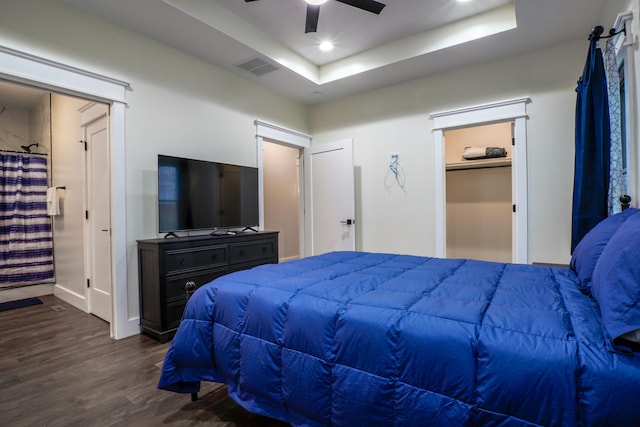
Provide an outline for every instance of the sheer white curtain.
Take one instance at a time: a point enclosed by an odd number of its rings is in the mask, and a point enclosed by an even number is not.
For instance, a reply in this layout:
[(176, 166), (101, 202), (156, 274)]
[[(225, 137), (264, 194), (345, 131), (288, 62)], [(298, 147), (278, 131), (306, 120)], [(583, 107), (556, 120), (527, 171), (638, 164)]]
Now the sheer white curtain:
[(627, 188), (623, 166), (623, 151), (622, 140), (621, 117), (620, 80), (619, 78), (618, 67), (614, 38), (609, 38), (606, 43), (604, 59), (608, 90), (610, 125), (610, 169), (609, 192), (608, 202), (610, 215), (621, 211), (619, 197), (627, 193)]

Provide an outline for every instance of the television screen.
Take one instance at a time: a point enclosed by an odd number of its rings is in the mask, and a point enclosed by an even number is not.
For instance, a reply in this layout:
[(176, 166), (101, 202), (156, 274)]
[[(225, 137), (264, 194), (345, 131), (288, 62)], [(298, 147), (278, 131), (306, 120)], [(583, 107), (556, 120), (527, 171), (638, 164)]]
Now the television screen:
[(254, 227), (259, 225), (258, 176), (257, 168), (160, 155), (158, 155), (158, 194), (159, 232), (167, 232), (223, 228)]

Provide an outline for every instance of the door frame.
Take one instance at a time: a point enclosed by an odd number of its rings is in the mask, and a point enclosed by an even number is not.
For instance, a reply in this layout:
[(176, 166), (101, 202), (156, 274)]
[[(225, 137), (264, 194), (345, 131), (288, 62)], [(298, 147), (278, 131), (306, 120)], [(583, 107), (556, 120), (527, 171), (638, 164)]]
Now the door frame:
[[(85, 289), (87, 305), (87, 311), (106, 320), (97, 314), (96, 305), (93, 292), (95, 292), (96, 280), (94, 257), (92, 255), (96, 248), (96, 239), (94, 227), (95, 213), (97, 210), (95, 203), (97, 196), (92, 190), (92, 178), (90, 178), (93, 174), (92, 162), (90, 157), (94, 155), (94, 146), (90, 144), (87, 152), (87, 145), (89, 141), (87, 137), (87, 128), (92, 124), (99, 120), (106, 119), (107, 123), (107, 133), (109, 128), (109, 110), (108, 105), (101, 103), (90, 101), (80, 109), (80, 125), (85, 143), (83, 172), (84, 176), (85, 206), (85, 211), (90, 213), (85, 218), (84, 226), (85, 264), (85, 277), (89, 280), (88, 285)], [(109, 318), (113, 319), (114, 315), (113, 310), (113, 301), (111, 301), (109, 307)], [(110, 296), (113, 294), (113, 281), (111, 280), (109, 292)], [(109, 206), (111, 206), (111, 191), (109, 191)], [(107, 144), (110, 145), (110, 138), (107, 138)], [(106, 159), (110, 167), (110, 159)], [(111, 239), (109, 238), (109, 246), (111, 246)], [(111, 229), (109, 229), (109, 236), (111, 233)]]
[(259, 170), (258, 176), (259, 196), (259, 216), (260, 228), (263, 229), (264, 225), (264, 177), (263, 148), (265, 139), (271, 143), (283, 145), (299, 149), (302, 155), (300, 156), (299, 179), (299, 186), (300, 190), (299, 201), (299, 244), (300, 258), (307, 256), (305, 248), (306, 237), (305, 234), (305, 219), (304, 164), (304, 153), (311, 145), (311, 136), (273, 124), (256, 119), (254, 123), (256, 130), (257, 166)]
[(444, 136), (445, 131), (455, 129), (502, 122), (514, 122), (513, 129), (514, 144), (512, 148), (512, 199), (515, 206), (512, 224), (512, 262), (517, 263), (529, 263), (528, 254), (528, 220), (527, 161), (526, 106), (530, 101), (529, 97), (520, 98), (431, 114), (430, 118), (433, 122), (434, 163), (435, 181), (435, 255), (442, 258), (446, 257), (446, 179)]
[(126, 92), (130, 87), (129, 83), (85, 70), (60, 62), (41, 57), (0, 45), (0, 77), (12, 82), (26, 84), (54, 92), (106, 103), (110, 108), (110, 115), (111, 189), (112, 204), (111, 208), (112, 250), (112, 304), (114, 316), (110, 325), (110, 336), (117, 339), (139, 334), (139, 316), (129, 316), (129, 293), (127, 275), (126, 193), (125, 145), (126, 135), (125, 125), (126, 101)]

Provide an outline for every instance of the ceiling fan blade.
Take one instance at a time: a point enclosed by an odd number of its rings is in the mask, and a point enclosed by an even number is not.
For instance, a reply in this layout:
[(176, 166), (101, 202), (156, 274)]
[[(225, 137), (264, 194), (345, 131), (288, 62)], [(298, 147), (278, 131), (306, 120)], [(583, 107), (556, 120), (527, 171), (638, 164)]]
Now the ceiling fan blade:
[(374, 0), (336, 0), (339, 2), (361, 9), (376, 14), (380, 14), (386, 5), (381, 3)]
[(313, 32), (317, 31), (320, 7), (319, 5), (314, 5), (308, 4), (307, 7), (306, 24), (305, 29), (305, 33)]

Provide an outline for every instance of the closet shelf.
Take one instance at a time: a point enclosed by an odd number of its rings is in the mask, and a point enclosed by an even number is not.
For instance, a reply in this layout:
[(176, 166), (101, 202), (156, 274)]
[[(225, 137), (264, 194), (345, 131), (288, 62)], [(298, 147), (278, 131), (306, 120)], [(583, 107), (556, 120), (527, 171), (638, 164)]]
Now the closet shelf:
[(446, 164), (446, 171), (453, 170), (480, 169), (485, 168), (506, 167), (511, 166), (511, 157), (503, 157), (501, 158), (482, 159), (474, 160), (467, 160), (459, 162), (452, 162)]

